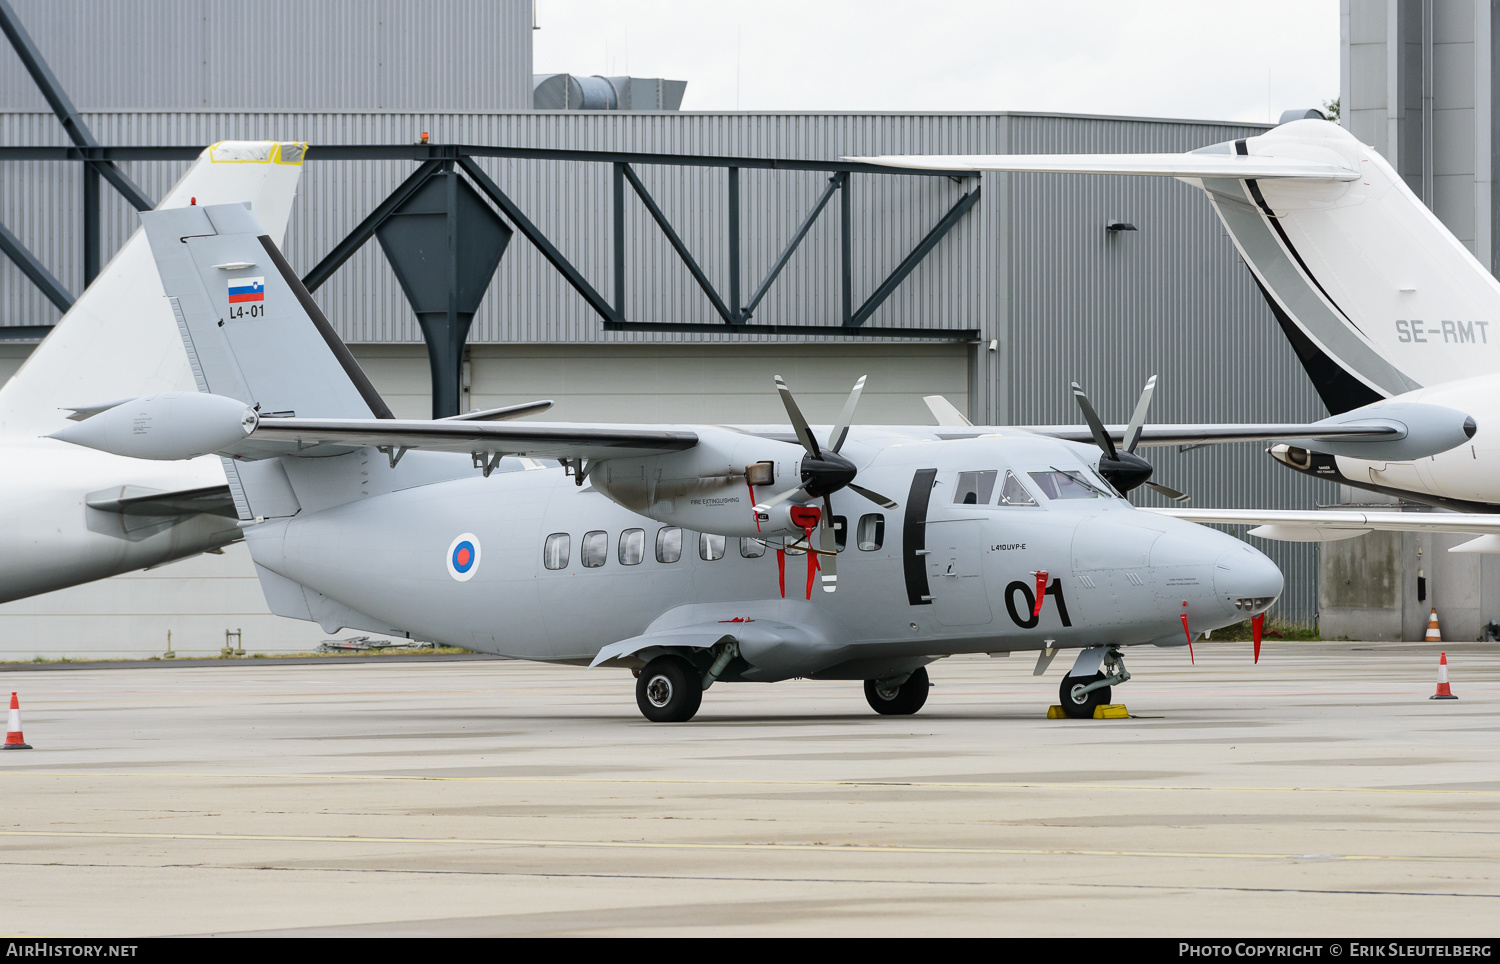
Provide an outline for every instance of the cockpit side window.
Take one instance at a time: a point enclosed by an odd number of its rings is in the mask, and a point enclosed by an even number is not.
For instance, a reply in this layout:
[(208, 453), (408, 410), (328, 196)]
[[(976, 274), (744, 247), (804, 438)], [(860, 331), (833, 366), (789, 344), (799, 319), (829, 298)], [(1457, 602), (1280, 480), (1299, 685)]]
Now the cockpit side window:
[(990, 504), (998, 474), (997, 470), (960, 472), (955, 489), (953, 504), (978, 505), (986, 505)]
[(1037, 504), (1034, 498), (1012, 471), (1007, 471), (1000, 496), (1000, 506), (1036, 506)]
[(1082, 500), (1114, 497), (1089, 481), (1079, 472), (1054, 469), (1046, 472), (1028, 472), (1029, 476), (1048, 499), (1055, 500)]

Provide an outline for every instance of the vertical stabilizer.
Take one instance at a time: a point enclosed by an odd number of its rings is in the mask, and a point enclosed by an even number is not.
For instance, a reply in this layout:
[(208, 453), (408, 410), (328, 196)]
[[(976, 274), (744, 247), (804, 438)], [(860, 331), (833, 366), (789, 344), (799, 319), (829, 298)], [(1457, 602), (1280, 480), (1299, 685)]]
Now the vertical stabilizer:
[(1337, 412), (1421, 387), (1500, 370), (1500, 284), (1417, 197), (1384, 158), (1334, 123), (1303, 119), (1231, 144), (1235, 154), (1339, 162), (1360, 173), (1356, 181), (1201, 178), (1201, 182), (1328, 406)]
[[(167, 391), (192, 391), (196, 386), (144, 234), (136, 231), (18, 371), (0, 390), (0, 436), (35, 436), (47, 434), (69, 424), (63, 409)], [(305, 144), (269, 142), (222, 142), (207, 149), (158, 205), (158, 210), (186, 207), (194, 197), (199, 205), (247, 202), (268, 234), (280, 241), (284, 236), (306, 149)]]
[(388, 418), (392, 415), (248, 205), (222, 203), (142, 213), (144, 230), (198, 390), (235, 398), (256, 407), (263, 417), (300, 415), (339, 418)]

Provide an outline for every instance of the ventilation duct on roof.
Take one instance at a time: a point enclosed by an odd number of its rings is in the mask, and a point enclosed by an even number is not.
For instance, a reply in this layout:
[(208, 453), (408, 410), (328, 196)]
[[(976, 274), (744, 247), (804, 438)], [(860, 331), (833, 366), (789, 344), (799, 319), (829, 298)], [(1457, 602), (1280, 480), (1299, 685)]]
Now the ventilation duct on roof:
[(539, 110), (612, 110), (635, 111), (675, 111), (679, 109), (688, 82), (653, 78), (582, 76), (561, 73), (533, 75), (533, 108)]

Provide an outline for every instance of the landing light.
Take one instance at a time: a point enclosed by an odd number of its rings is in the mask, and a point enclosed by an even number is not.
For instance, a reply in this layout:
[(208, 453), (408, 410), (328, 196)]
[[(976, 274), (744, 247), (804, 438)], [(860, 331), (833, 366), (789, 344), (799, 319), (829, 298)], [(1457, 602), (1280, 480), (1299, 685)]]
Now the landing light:
[(768, 461), (762, 461), (747, 466), (745, 470), (745, 476), (748, 483), (753, 486), (763, 486), (773, 484), (775, 479), (774, 462)]

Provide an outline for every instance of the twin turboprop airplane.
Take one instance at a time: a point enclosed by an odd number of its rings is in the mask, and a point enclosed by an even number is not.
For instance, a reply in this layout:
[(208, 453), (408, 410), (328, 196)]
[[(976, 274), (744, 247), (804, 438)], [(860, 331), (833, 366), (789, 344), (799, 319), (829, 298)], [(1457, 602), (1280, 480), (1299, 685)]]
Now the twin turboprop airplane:
[[(166, 303), (144, 233), (137, 230), (0, 392), (0, 603), (214, 550), (241, 537), (219, 460), (210, 458), (166, 465), (78, 448), (41, 437), (101, 409), (99, 403), (195, 387), (176, 323)], [(248, 202), (274, 238), (284, 235), (297, 187), (305, 144), (268, 142), (222, 142), (207, 148), (160, 203), (163, 209), (201, 203)]]
[(1264, 134), (1205, 147), (1186, 154), (1082, 155), (900, 156), (855, 159), (909, 168), (1134, 175), (1176, 178), (1203, 190), (1256, 280), (1274, 315), (1331, 413), (1349, 413), (1411, 403), (1461, 410), (1475, 418), (1471, 439), (1442, 451), (1377, 453), (1307, 441), (1277, 444), (1270, 455), (1297, 472), (1454, 511), (1434, 514), (1380, 511), (1170, 510), (1201, 522), (1265, 524), (1253, 534), (1271, 538), (1312, 541), (1354, 537), (1376, 529), (1465, 532), (1481, 535), (1452, 551), (1500, 552), (1500, 283), (1432, 213), (1384, 158), (1336, 124), (1308, 118), (1283, 124)]
[[(243, 532), (272, 611), (323, 625), (396, 633), (524, 659), (632, 668), (639, 708), (652, 721), (690, 720), (712, 683), (810, 678), (863, 680), (870, 706), (885, 715), (915, 713), (928, 697), (927, 663), (957, 653), (1036, 651), (1038, 676), (1061, 648), (1082, 650), (1059, 686), (1068, 714), (1086, 716), (1126, 679), (1122, 649), (1136, 644), (1190, 645), (1195, 635), (1262, 615), (1282, 591), (1282, 575), (1264, 555), (1226, 534), (1131, 507), (1119, 491), (1145, 481), (1151, 467), (1132, 452), (1145, 435), (1163, 443), (1214, 436), (1214, 427), (1145, 427), (1142, 403), (1118, 448), (1080, 394), (1095, 445), (1031, 432), (854, 425), (859, 385), (832, 428), (808, 426), (786, 385), (777, 384), (792, 426), (614, 425), (493, 422), (546, 404), (431, 421), (394, 419), (253, 214), (239, 205), (153, 211), (141, 216), (199, 388), (116, 404), (52, 436), (126, 457), (171, 460), (221, 454)], [(1369, 417), (1341, 423), (1233, 430), (1226, 437), (1326, 437), (1334, 444), (1404, 445), (1412, 436), (1397, 420)], [(1432, 418), (1463, 436), (1463, 413), (1416, 407), (1409, 418)]]

